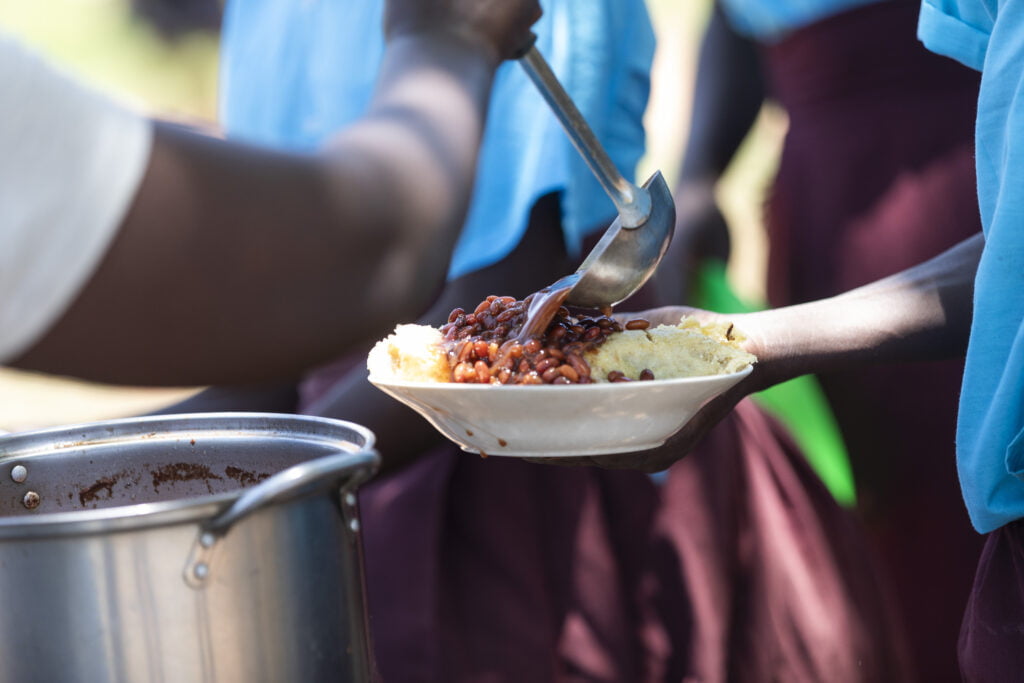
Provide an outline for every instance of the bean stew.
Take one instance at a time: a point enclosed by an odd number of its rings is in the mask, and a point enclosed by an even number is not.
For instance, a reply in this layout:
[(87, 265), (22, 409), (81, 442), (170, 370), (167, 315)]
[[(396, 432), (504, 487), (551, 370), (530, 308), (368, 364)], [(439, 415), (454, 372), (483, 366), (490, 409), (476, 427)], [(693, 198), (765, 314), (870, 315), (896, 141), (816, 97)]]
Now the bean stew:
[[(441, 330), (453, 381), (460, 383), (521, 384), (592, 384), (591, 369), (584, 356), (586, 352), (599, 346), (612, 334), (628, 329), (647, 329), (649, 322), (638, 318), (621, 324), (610, 316), (610, 311), (597, 312), (593, 315), (572, 312), (560, 303), (559, 291), (542, 290), (521, 300), (508, 296), (489, 296), (471, 312), (456, 307)], [(632, 381), (621, 373), (611, 372), (607, 380), (611, 382)], [(646, 371), (639, 379), (654, 379), (653, 373)]]

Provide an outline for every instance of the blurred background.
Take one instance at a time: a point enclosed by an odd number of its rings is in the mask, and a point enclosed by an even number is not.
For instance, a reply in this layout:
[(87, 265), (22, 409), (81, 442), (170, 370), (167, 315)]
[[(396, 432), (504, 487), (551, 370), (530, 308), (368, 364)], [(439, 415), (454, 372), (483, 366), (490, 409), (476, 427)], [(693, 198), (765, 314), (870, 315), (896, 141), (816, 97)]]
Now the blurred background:
[[(0, 28), (45, 54), (77, 76), (137, 108), (158, 116), (205, 126), (216, 122), (219, 1), (211, 0), (0, 0)], [(709, 9), (707, 0), (647, 0), (658, 37), (651, 102), (647, 113), (648, 151), (637, 176), (643, 178), (659, 168), (673, 184), (682, 140), (687, 128), (698, 39)], [(138, 414), (183, 398), (196, 388), (152, 389), (100, 385), (0, 368), (0, 430), (10, 431)], [(785, 118), (779, 111), (769, 106), (764, 111), (718, 191), (733, 234), (733, 253), (728, 269), (729, 282), (741, 297), (757, 305), (763, 300), (764, 244), (760, 218), (765, 186), (776, 164)]]

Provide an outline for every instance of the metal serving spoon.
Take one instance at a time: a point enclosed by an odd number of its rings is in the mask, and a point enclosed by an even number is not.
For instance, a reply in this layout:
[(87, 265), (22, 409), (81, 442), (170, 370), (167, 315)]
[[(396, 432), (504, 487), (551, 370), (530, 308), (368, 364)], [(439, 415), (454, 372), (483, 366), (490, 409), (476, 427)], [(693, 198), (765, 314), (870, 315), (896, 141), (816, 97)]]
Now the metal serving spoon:
[(576, 148), (587, 163), (615, 205), (619, 215), (571, 278), (575, 281), (565, 299), (565, 303), (584, 308), (606, 308), (623, 301), (640, 288), (651, 276), (668, 248), (674, 228), (675, 208), (672, 195), (660, 171), (656, 171), (640, 188), (621, 175), (588, 124), (543, 57), (536, 49), (534, 35), (528, 46), (522, 51), (519, 62), (556, 115)]

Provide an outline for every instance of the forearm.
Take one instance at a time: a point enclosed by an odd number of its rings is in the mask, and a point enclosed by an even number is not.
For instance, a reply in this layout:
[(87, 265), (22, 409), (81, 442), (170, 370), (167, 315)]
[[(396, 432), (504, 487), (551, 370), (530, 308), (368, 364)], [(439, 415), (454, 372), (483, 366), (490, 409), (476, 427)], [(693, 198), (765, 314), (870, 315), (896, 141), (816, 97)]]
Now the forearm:
[(427, 450), (443, 442), (444, 438), (426, 420), (409, 408), (385, 394), (368, 382), (364, 368), (357, 368), (333, 386), (323, 397), (306, 407), (304, 413), (355, 422), (370, 429), (377, 438), (375, 446), (382, 455), (382, 473), (392, 472), (411, 462)]
[[(375, 446), (382, 455), (381, 475), (391, 473), (410, 463), (426, 451), (444, 441), (444, 437), (422, 417), (414, 411), (376, 388), (368, 381), (365, 363), (361, 362), (331, 385), (328, 390), (304, 407), (303, 413), (355, 422), (370, 429), (377, 438)], [(434, 326), (447, 319), (448, 314), (456, 304), (452, 302), (452, 287), (446, 287), (435, 304), (419, 323)]]
[(179, 402), (165, 406), (150, 413), (157, 415), (209, 412), (234, 412), (238, 411), (253, 412), (291, 413), (296, 411), (298, 400), (297, 387), (292, 383), (277, 385), (214, 387), (206, 388)]
[(756, 119), (764, 98), (764, 86), (756, 44), (737, 34), (728, 23), (720, 7), (716, 4), (703, 37), (699, 54), (690, 126), (680, 170), (680, 181), (687, 183), (716, 181), (725, 170)]
[(662, 447), (627, 455), (623, 454), (586, 459), (586, 463), (605, 467), (660, 471), (680, 459), (744, 397), (773, 385), (804, 374), (853, 370), (866, 364), (937, 359), (964, 353), (972, 314), (973, 282), (984, 241), (979, 234), (928, 262), (891, 277), (835, 297), (801, 305), (740, 315), (724, 315), (674, 306), (643, 312), (651, 322), (672, 323), (685, 314), (719, 322), (729, 319), (746, 337), (745, 348), (759, 357), (751, 375), (705, 405), (686, 425)]
[(659, 304), (689, 300), (693, 269), (706, 259), (728, 260), (731, 245), (728, 228), (717, 201), (716, 186), (759, 113), (763, 96), (759, 59), (755, 45), (732, 31), (719, 7), (715, 5), (701, 44), (689, 132), (680, 166), (679, 177), (673, 193), (676, 207), (676, 222), (673, 242), (651, 284)]
[(471, 43), (416, 36), (395, 38), (386, 52), (377, 91), (366, 118), (341, 133), (323, 155), (332, 198), (342, 207), (358, 207), (363, 219), (348, 228), (359, 232), (367, 263), (377, 261), (360, 279), (362, 315), (367, 319), (391, 309), (379, 322), (387, 325), (398, 319), (414, 319), (424, 312), (441, 288), (470, 197), (489, 94), (498, 60)]
[(895, 275), (835, 297), (805, 304), (733, 317), (737, 326), (750, 336), (749, 349), (766, 360), (757, 383), (763, 387), (803, 374), (852, 369), (867, 363), (917, 361), (960, 356), (965, 352), (970, 329), (974, 277), (983, 245), (983, 237), (979, 234), (929, 261)]
[(496, 58), (470, 42), (448, 42), (436, 37), (409, 36), (397, 38), (388, 49), (370, 116), (343, 134), (320, 156), (293, 155), (211, 139), (170, 126), (158, 126), (148, 169), (113, 245), (73, 305), (40, 342), (16, 362), (17, 366), (111, 382), (188, 385), (241, 383), (289, 377), (389, 328), (396, 320), (416, 318), (429, 304), (443, 282), (449, 255), (465, 211)]

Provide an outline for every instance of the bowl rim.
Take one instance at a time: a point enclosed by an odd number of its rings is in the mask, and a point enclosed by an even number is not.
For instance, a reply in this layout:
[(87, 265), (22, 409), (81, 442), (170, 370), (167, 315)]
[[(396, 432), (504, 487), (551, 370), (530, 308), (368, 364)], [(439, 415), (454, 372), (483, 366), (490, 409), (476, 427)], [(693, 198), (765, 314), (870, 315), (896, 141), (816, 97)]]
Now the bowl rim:
[[(504, 392), (527, 390), (532, 392), (543, 391), (556, 391), (560, 392), (575, 391), (594, 391), (596, 387), (612, 391), (622, 391), (639, 386), (669, 386), (707, 383), (712, 380), (717, 381), (741, 379), (753, 372), (755, 361), (740, 370), (731, 373), (648, 380), (637, 380), (626, 382), (597, 382), (589, 384), (565, 384), (561, 385), (545, 384), (530, 385), (526, 384), (499, 385)], [(386, 378), (370, 373), (367, 378), (373, 385), (410, 389), (421, 389), (431, 391), (470, 391), (493, 390), (494, 384), (399, 380)]]

